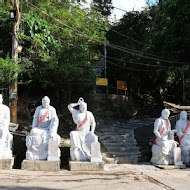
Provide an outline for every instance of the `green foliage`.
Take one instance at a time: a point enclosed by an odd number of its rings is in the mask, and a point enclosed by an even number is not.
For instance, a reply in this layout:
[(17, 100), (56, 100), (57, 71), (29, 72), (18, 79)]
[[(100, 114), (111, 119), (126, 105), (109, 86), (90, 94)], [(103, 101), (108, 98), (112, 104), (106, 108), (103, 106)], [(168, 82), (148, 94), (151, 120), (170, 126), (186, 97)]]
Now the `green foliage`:
[(95, 76), (91, 62), (91, 55), (98, 52), (102, 41), (104, 41), (105, 31), (110, 27), (106, 17), (104, 17), (98, 12), (88, 9), (82, 9), (78, 4), (69, 3), (69, 1), (47, 1), (45, 4), (41, 1), (30, 1), (42, 10), (46, 12), (49, 16), (31, 7), (21, 3), (22, 17), (20, 31), (20, 42), (24, 47), (21, 59), (27, 70), (27, 72), (22, 77), (22, 81), (32, 81), (33, 85), (37, 84), (44, 88), (53, 87), (58, 88), (62, 88), (69, 85), (71, 83), (83, 83), (95, 80)]
[(12, 35), (11, 21), (10, 23), (9, 17), (9, 13), (5, 8), (9, 9), (8, 3), (7, 6), (3, 3), (0, 3), (1, 8), (0, 9), (0, 56), (4, 57), (5, 58), (9, 52), (9, 54), (11, 54), (12, 38), (11, 33)]
[(93, 0), (93, 5), (95, 9), (96, 9), (100, 12), (101, 12), (102, 15), (107, 15), (107, 16), (111, 14), (111, 10), (113, 9), (112, 2), (112, 0)]
[(23, 67), (22, 66), (17, 64), (7, 56), (5, 59), (1, 58), (0, 59), (0, 82), (1, 80), (0, 85), (2, 87), (8, 87), (16, 78), (17, 80), (17, 75), (23, 71)]
[[(167, 0), (166, 2), (155, 6), (152, 6), (140, 12), (133, 11), (125, 14), (121, 20), (113, 25), (107, 36), (108, 42), (122, 47), (124, 51), (121, 51), (114, 49), (108, 47), (108, 73), (110, 80), (114, 78), (119, 80), (123, 80), (127, 81), (128, 89), (132, 89), (135, 94), (144, 94), (148, 93), (152, 96), (157, 98), (159, 103), (160, 89), (164, 89), (163, 93), (165, 100), (178, 103), (182, 100), (182, 96), (184, 89), (186, 94), (190, 94), (188, 86), (190, 85), (189, 81), (189, 67), (190, 55), (189, 48), (190, 32), (189, 34), (190, 26), (189, 22), (190, 14), (190, 5), (187, 0), (182, 3), (178, 0)], [(116, 33), (113, 30), (122, 34), (123, 36)], [(114, 60), (109, 57), (109, 56), (117, 59)]]

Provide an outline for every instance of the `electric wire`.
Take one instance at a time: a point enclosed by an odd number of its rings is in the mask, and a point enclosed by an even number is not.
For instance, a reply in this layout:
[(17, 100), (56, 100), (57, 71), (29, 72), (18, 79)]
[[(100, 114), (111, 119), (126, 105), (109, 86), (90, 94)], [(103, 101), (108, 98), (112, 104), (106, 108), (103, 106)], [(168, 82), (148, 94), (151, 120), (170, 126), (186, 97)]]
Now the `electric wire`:
[(112, 62), (107, 60), (107, 62), (118, 67), (123, 68), (129, 70), (138, 71), (149, 72), (153, 72), (163, 70), (161, 69), (157, 69), (153, 70), (147, 69), (137, 69), (124, 66), (121, 66)]
[[(170, 61), (162, 59), (158, 59), (148, 56), (141, 55), (137, 53), (131, 51), (131, 49), (125, 48), (125, 49), (121, 46), (119, 46), (111, 44), (107, 44), (107, 46), (112, 48), (115, 49), (116, 49), (123, 52), (134, 55), (148, 59), (164, 62), (174, 63), (183, 64), (184, 64), (184, 62)], [(104, 44), (104, 42), (100, 40), (99, 40), (87, 35), (84, 33), (78, 30), (77, 30), (70, 26), (62, 22), (58, 19), (57, 19), (52, 16), (48, 14), (44, 11), (38, 7), (34, 5), (27, 0), (26, 1), (26, 2), (36, 9), (37, 9), (49, 17), (53, 18), (54, 20), (67, 27), (71, 29), (77, 33), (93, 40), (101, 44)]]

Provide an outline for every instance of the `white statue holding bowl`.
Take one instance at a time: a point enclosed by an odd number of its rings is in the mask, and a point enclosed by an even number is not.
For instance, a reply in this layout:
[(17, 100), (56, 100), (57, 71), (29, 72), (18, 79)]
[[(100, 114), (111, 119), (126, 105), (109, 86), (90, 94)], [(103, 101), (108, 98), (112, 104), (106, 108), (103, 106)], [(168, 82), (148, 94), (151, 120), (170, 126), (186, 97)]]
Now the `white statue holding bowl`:
[(60, 137), (57, 133), (59, 122), (56, 112), (55, 108), (54, 107), (50, 105), (50, 101), (49, 97), (45, 96), (42, 100), (42, 105), (37, 107), (34, 114), (33, 119), (32, 128), (29, 135), (26, 138), (26, 145), (28, 149), (27, 148), (26, 156), (26, 160), (46, 160), (51, 157), (56, 155), (48, 155), (53, 153), (51, 152), (53, 151), (49, 151), (50, 145), (50, 143), (52, 143), (54, 147), (52, 148), (57, 154), (57, 158), (54, 159), (59, 160), (60, 154), (60, 150), (58, 146), (60, 143)]
[(177, 142), (175, 141), (174, 140), (174, 136), (173, 134), (177, 131), (175, 130), (171, 130), (171, 125), (169, 119), (170, 111), (166, 109), (164, 109), (163, 111), (162, 109), (161, 117), (155, 120), (154, 126), (154, 130), (155, 138), (153, 142), (152, 149), (152, 155), (151, 162), (155, 164), (165, 165), (174, 164), (174, 150), (177, 146)]

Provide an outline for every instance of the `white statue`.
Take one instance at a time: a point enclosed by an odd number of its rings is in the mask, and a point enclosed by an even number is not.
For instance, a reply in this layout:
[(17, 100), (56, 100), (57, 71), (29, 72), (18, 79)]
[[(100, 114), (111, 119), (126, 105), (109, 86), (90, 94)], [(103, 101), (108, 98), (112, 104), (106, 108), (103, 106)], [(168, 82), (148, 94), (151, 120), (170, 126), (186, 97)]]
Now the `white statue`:
[(180, 115), (180, 119), (178, 120), (176, 124), (177, 134), (179, 138), (179, 145), (181, 149), (182, 155), (182, 159), (183, 163), (188, 164), (190, 164), (190, 123), (188, 119), (187, 121), (187, 112), (185, 111), (181, 111)]
[[(57, 132), (59, 121), (54, 107), (50, 106), (50, 100), (46, 95), (42, 100), (42, 105), (37, 107), (34, 114), (33, 118), (32, 129), (29, 134), (26, 138), (26, 144), (27, 148), (26, 157), (27, 160), (48, 160), (53, 157), (55, 160), (59, 160), (60, 154), (60, 150), (58, 146), (60, 143), (60, 137), (57, 133)], [(52, 143), (55, 147), (53, 148), (54, 152), (50, 151), (52, 150)], [(51, 144), (51, 149), (50, 147)], [(50, 148), (51, 150), (48, 149)]]
[(12, 145), (13, 137), (11, 133), (9, 132), (10, 114), (10, 110), (8, 106), (2, 104), (3, 100), (2, 94), (0, 94), (0, 158), (11, 158), (12, 156), (12, 149), (11, 151)]
[[(72, 103), (68, 105), (68, 108), (72, 115), (74, 123), (76, 123), (77, 126), (76, 131), (72, 131), (70, 134), (71, 142), (71, 146), (70, 150), (71, 160), (76, 161), (86, 161), (91, 159), (91, 143), (96, 142), (98, 142), (98, 137), (94, 134), (96, 123), (95, 124), (95, 119), (93, 115), (90, 111), (87, 111), (87, 103), (85, 103), (83, 98), (79, 98), (79, 101), (76, 103)], [(79, 110), (75, 109), (76, 106), (79, 106)]]
[(152, 151), (152, 155), (151, 162), (157, 164), (165, 165), (174, 164), (174, 150), (177, 146), (177, 142), (175, 141), (174, 140), (174, 132), (176, 132), (176, 130), (171, 130), (171, 126), (170, 122), (168, 118), (170, 114), (170, 111), (166, 109), (165, 108), (162, 112), (161, 117), (155, 120), (154, 127), (154, 133), (156, 137), (155, 138), (153, 142)]

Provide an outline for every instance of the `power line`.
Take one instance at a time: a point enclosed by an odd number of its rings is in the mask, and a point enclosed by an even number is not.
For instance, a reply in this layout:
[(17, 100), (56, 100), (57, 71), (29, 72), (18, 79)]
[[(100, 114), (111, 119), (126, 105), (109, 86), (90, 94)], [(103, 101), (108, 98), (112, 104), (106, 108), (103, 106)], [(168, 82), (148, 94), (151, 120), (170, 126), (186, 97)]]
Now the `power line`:
[[(171, 68), (171, 66), (167, 66), (157, 65), (150, 64), (135, 62), (131, 61), (127, 61), (128, 64), (129, 63), (141, 65), (153, 67), (167, 68)], [(119, 59), (113, 57), (107, 56), (107, 58), (115, 60), (122, 62), (126, 62), (125, 60)], [(104, 57), (104, 55), (100, 54), (100, 56)]]
[[(184, 64), (182, 63), (184, 62), (175, 61), (174, 59), (168, 58), (161, 56), (156, 55), (147, 53), (144, 52), (131, 49), (130, 49), (120, 46), (120, 48), (126, 49), (132, 51), (134, 51), (145, 54), (155, 57), (159, 58), (157, 59), (161, 58), (163, 60), (159, 60), (157, 61), (161, 61), (165, 62), (172, 61), (172, 63)], [(130, 37), (119, 32), (115, 30), (110, 28), (110, 30), (124, 37), (126, 37), (126, 38), (139, 43), (144, 45), (148, 46), (148, 45), (144, 43)], [(112, 7), (123, 11), (127, 13), (128, 12), (120, 8), (112, 6)], [(90, 20), (89, 18), (85, 17), (86, 19)], [(148, 57), (143, 57), (146, 58), (148, 59)], [(168, 61), (165, 60), (163, 59), (167, 59)], [(63, 2), (60, 3), (63, 4)]]
[(144, 55), (138, 54), (140, 53), (144, 53), (136, 50), (133, 50), (128, 48), (122, 47), (124, 46), (119, 46), (111, 44), (108, 44), (106, 45), (110, 47), (126, 53), (138, 56), (144, 58), (153, 60), (163, 62), (171, 63), (184, 64), (188, 64), (184, 62), (181, 62), (173, 61), (162, 59), (156, 58)]
[[(137, 53), (132, 52), (136, 50), (132, 50), (124, 47), (111, 44), (107, 44), (107, 46), (117, 50), (122, 51), (126, 53), (132, 54), (132, 55), (134, 54), (140, 57), (147, 58), (145, 59), (150, 59), (160, 61), (166, 62), (173, 63), (183, 64), (183, 62), (170, 61), (162, 59), (158, 59), (148, 56), (141, 55)], [(85, 34), (86, 33), (81, 32), (66, 24), (62, 22), (58, 19), (57, 19), (52, 16), (48, 14), (44, 11), (38, 7), (34, 5), (27, 0), (25, 1), (33, 7), (37, 9), (49, 17), (50, 17), (61, 24), (71, 29), (77, 33), (93, 40), (99, 43), (104, 44), (104, 42), (100, 40), (94, 38)]]
[(127, 13), (129, 12), (125, 10), (114, 6), (111, 7), (122, 11)]
[(128, 67), (122, 66), (121, 66), (110, 61), (106, 61), (110, 63), (111, 63), (111, 64), (116, 66), (122, 68), (130, 70), (137, 71), (149, 72), (153, 71), (152, 72), (158, 71), (163, 69), (149, 70), (145, 69), (147, 70), (144, 69), (136, 69)]

